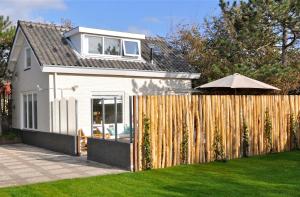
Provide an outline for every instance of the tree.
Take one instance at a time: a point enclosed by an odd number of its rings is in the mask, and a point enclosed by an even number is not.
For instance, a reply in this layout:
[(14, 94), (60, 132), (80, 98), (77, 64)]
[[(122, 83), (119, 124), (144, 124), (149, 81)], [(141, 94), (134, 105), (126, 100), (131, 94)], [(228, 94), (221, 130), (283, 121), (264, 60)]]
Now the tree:
[(12, 24), (12, 23), (9, 19), (9, 17), (0, 16), (0, 79), (3, 80), (9, 79), (9, 75), (7, 69), (7, 64), (9, 53), (11, 49), (15, 32), (15, 28)]
[(280, 0), (268, 1), (266, 0), (264, 1), (267, 5), (267, 10), (266, 14), (268, 18), (269, 16), (271, 26), (273, 27), (275, 32), (280, 36), (281, 46), (280, 44), (281, 50), (281, 59), (282, 65), (287, 66), (287, 53), (288, 49), (293, 47), (296, 41), (300, 39), (300, 0)]
[(64, 27), (69, 28), (73, 28), (74, 27), (73, 22), (69, 19), (65, 18), (61, 18), (61, 25)]
[[(221, 15), (206, 19), (202, 25), (198, 24), (179, 24), (175, 35), (169, 36), (169, 40), (171, 44), (183, 53), (189, 63), (198, 68), (202, 75), (200, 80), (194, 82), (194, 86), (202, 84), (237, 72), (252, 78), (269, 83), (282, 89), (281, 93), (285, 94), (297, 89), (300, 85), (300, 43), (297, 44), (298, 38), (290, 44), (291, 40), (282, 50), (281, 44), (282, 36), (277, 30), (278, 22), (275, 14), (271, 18), (271, 15), (280, 3), (266, 0), (235, 1), (231, 3), (220, 0)], [(299, 19), (294, 14), (288, 20), (295, 32), (297, 31)], [(281, 1), (289, 5), (289, 10), (296, 10), (293, 12), (298, 13), (298, 7), (289, 0)]]
[(255, 1), (257, 0), (247, 1), (248, 2), (241, 1), (238, 5), (236, 1), (234, 1), (231, 6), (229, 2), (225, 3), (224, 0), (220, 0), (220, 7), (222, 11), (223, 25), (227, 33), (231, 43), (235, 44), (239, 53), (245, 63), (245, 58), (253, 66), (260, 66), (256, 63), (267, 63), (266, 59), (260, 59), (266, 57), (266, 53), (276, 53), (273, 47), (277, 41), (276, 35), (273, 31), (273, 27), (268, 24), (268, 19), (265, 15), (266, 6), (261, 0)]
[[(243, 39), (243, 43), (251, 42), (254, 47), (257, 42), (263, 42), (267, 45), (279, 47), (281, 50), (281, 62), (285, 67), (287, 64), (287, 52), (289, 48), (293, 47), (296, 42), (300, 37), (300, 0), (260, 0), (240, 1), (239, 4), (235, 1), (231, 4), (222, 0), (220, 0), (220, 6), (225, 20), (225, 24), (231, 35), (235, 35), (237, 39), (246, 35), (247, 39)], [(255, 39), (248, 39), (252, 37)]]
[[(8, 80), (10, 79), (10, 74), (7, 68), (9, 53), (11, 49), (15, 32), (15, 28), (9, 18), (9, 17), (0, 16), (0, 84), (2, 84)], [(0, 110), (0, 135), (2, 132), (2, 110)], [(2, 101), (3, 97), (2, 99), (0, 95), (0, 109), (2, 109), (1, 105)]]

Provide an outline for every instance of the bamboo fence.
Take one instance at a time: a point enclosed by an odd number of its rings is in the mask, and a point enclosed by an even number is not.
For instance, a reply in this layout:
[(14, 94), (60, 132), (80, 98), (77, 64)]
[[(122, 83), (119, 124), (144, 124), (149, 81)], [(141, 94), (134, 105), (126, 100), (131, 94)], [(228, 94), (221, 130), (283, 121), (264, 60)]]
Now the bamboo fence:
[(213, 146), (216, 131), (220, 132), (224, 149), (224, 154), (227, 159), (241, 158), (243, 149), (243, 126), (244, 120), (249, 130), (249, 156), (267, 154), (264, 131), (265, 116), (267, 110), (269, 111), (272, 128), (272, 148), (273, 152), (290, 151), (294, 146), (290, 129), (290, 118), (292, 114), (298, 124), (296, 130), (297, 142), (299, 145), (300, 133), (299, 129), (300, 117), (300, 96), (276, 95), (261, 96), (211, 95), (171, 95), (169, 96), (134, 96), (133, 100), (134, 110), (133, 117), (134, 131), (134, 140), (133, 163), (135, 172), (143, 169), (143, 143), (144, 127), (143, 122), (145, 117), (150, 120), (150, 141), (152, 164), (152, 168), (163, 168), (178, 165), (182, 163), (182, 145), (184, 132), (188, 132), (187, 161), (188, 164), (209, 162), (215, 160)]

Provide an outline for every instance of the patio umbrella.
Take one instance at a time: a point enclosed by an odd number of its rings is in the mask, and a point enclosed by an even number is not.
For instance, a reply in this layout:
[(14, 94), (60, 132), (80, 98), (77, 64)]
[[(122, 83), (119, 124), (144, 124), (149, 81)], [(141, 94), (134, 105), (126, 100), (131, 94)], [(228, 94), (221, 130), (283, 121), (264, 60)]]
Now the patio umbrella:
[(225, 77), (211, 82), (197, 87), (195, 88), (222, 88), (241, 89), (256, 89), (275, 90), (280, 90), (280, 89), (265, 83), (250, 78), (237, 73)]

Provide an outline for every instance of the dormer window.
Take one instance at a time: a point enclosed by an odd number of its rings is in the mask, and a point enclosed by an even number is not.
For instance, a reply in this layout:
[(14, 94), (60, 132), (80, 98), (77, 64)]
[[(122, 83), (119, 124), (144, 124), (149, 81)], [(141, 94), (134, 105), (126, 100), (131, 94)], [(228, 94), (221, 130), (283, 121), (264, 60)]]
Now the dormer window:
[(140, 50), (139, 43), (138, 41), (130, 40), (123, 40), (124, 55), (127, 56), (139, 56), (140, 53), (139, 52)]
[(119, 39), (113, 38), (109, 38), (105, 37), (104, 40), (104, 51), (106, 55), (121, 55), (121, 40)]
[(90, 35), (86, 34), (84, 35), (83, 50), (83, 54), (87, 57), (93, 57), (114, 58), (114, 57), (119, 58), (125, 57), (132, 58), (139, 58), (141, 53), (140, 52), (140, 40), (128, 39), (123, 38), (113, 37), (99, 35)]
[(103, 37), (95, 36), (86, 36), (88, 40), (88, 53), (93, 54), (103, 54)]
[(63, 34), (69, 40), (72, 48), (77, 52), (80, 57), (85, 58), (105, 59), (114, 60), (143, 61), (141, 54), (141, 41), (145, 39), (145, 35), (141, 34), (137, 34), (124, 32), (111, 31), (107, 30), (96, 29), (81, 27), (77, 27)]

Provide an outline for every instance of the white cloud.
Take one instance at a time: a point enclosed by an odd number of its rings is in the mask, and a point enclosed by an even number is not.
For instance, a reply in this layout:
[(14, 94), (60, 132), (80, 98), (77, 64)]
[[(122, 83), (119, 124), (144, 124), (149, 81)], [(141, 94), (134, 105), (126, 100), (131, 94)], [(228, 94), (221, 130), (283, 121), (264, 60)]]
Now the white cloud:
[(32, 14), (35, 10), (62, 10), (66, 9), (66, 5), (63, 0), (0, 0), (0, 14), (3, 15), (8, 16), (15, 22), (18, 20), (29, 20), (40, 21), (44, 21), (43, 17), (37, 16), (39, 17), (33, 17)]
[(150, 30), (142, 28), (135, 26), (129, 26), (128, 28), (128, 32), (133, 33), (145, 34), (147, 36), (151, 36), (152, 34)]
[(143, 21), (148, 23), (157, 24), (162, 22), (159, 18), (151, 16), (149, 17), (145, 17), (143, 20)]

